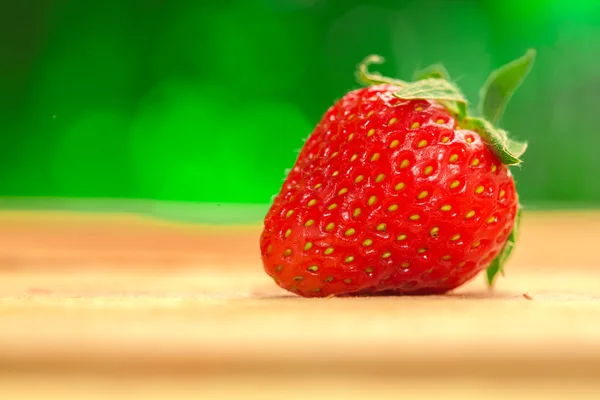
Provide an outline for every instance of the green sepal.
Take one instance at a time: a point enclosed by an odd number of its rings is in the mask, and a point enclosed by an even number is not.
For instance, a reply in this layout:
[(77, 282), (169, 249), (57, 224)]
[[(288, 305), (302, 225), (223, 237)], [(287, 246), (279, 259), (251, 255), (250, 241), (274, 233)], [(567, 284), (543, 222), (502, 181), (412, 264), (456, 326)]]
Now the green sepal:
[(496, 124), (501, 118), (505, 109), (507, 104), (516, 90), (521, 84), (528, 74), (533, 66), (536, 54), (535, 50), (530, 49), (521, 57), (511, 62), (492, 72), (484, 85), (480, 91), (479, 113), (493, 124)]
[(360, 63), (357, 72), (357, 77), (358, 81), (364, 84), (370, 85), (385, 84), (390, 84), (402, 87), (406, 85), (406, 82), (399, 80), (383, 76), (377, 73), (368, 71), (369, 66), (373, 64), (382, 64), (386, 61), (384, 58), (378, 55), (369, 55)]
[(436, 100), (442, 102), (449, 106), (462, 120), (466, 115), (467, 105), (467, 101), (459, 89), (452, 83), (444, 79), (434, 78), (428, 78), (405, 84), (403, 88), (393, 94), (394, 96), (405, 100), (421, 99)]
[(492, 286), (499, 273), (504, 275), (504, 266), (516, 246), (519, 235), (522, 213), (522, 208), (519, 206), (516, 214), (513, 228), (503, 248), (499, 254), (486, 269), (486, 274), (488, 285)]
[(462, 120), (463, 120), (467, 117), (467, 113), (468, 105), (466, 102), (446, 101), (440, 100), (440, 103), (446, 107), (448, 109), (455, 115), (457, 119)]
[(408, 100), (413, 99), (426, 99), (445, 100), (456, 101), (466, 103), (466, 100), (463, 95), (457, 87), (447, 80), (434, 78), (429, 78), (405, 84), (403, 88), (393, 94), (399, 98)]
[(435, 64), (427, 67), (423, 69), (416, 71), (413, 75), (413, 81), (415, 81), (432, 78), (438, 79), (451, 80), (448, 72), (444, 66), (440, 64)]
[(520, 158), (527, 148), (527, 143), (515, 141), (509, 139), (507, 133), (503, 130), (495, 128), (490, 122), (482, 118), (468, 118), (465, 122), (465, 128), (478, 132), (484, 141), (488, 144), (490, 148), (500, 160), (504, 164), (509, 166), (514, 165), (518, 165), (522, 162)]
[(509, 100), (527, 75), (533, 64), (535, 57), (535, 50), (529, 50), (524, 56), (505, 65), (491, 74), (484, 87), (480, 92), (482, 99), (480, 106), (482, 117), (468, 117), (468, 103), (458, 87), (449, 80), (449, 74), (443, 66), (434, 64), (414, 74), (415, 82), (407, 82), (383, 76), (377, 73), (369, 72), (368, 67), (372, 64), (380, 64), (384, 62), (384, 58), (377, 55), (371, 55), (365, 58), (359, 66), (357, 73), (358, 80), (366, 85), (385, 84), (392, 84), (401, 88), (393, 94), (399, 98), (407, 100), (422, 99), (435, 100), (448, 109), (460, 122), (461, 127), (477, 131), (482, 138), (503, 164), (510, 166), (519, 165), (521, 161), (521, 157), (527, 148), (527, 143), (511, 140), (508, 136), (507, 132), (494, 125), (501, 116)]

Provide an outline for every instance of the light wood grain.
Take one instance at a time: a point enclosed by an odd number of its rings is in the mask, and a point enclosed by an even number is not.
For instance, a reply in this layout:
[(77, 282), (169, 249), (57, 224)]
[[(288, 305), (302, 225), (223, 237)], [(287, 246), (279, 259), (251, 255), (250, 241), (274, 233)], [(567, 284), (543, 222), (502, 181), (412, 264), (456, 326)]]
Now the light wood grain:
[(0, 214), (0, 398), (80, 398), (132, 398), (137, 393), (140, 398), (250, 398), (261, 399), (402, 397), (415, 398), (566, 398), (600, 398), (600, 257), (597, 249), (600, 236), (600, 212), (527, 213), (518, 250), (494, 293), (486, 290), (481, 276), (449, 296), (345, 299), (301, 299), (281, 291), (262, 271), (257, 250), (260, 227), (206, 227), (180, 225), (129, 215), (103, 215), (13, 212)]

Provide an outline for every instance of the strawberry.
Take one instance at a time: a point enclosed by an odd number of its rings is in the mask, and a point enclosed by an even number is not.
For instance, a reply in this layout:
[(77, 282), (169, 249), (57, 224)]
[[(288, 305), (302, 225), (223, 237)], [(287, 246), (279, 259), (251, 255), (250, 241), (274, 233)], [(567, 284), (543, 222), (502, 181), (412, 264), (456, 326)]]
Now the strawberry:
[(508, 134), (495, 126), (514, 91), (521, 83), (533, 64), (535, 52), (531, 49), (522, 57), (493, 72), (482, 90), (479, 116), (470, 116), (467, 101), (443, 68), (434, 66), (417, 74), (413, 82), (400, 81), (369, 72), (368, 65), (384, 61), (379, 56), (369, 56), (359, 67), (358, 75), (365, 87), (349, 92), (329, 109), (307, 140), (265, 218), (260, 244), (264, 269), (281, 288), (306, 297), (381, 294), (441, 294), (459, 287), (487, 268), (487, 280), (491, 286), (515, 244), (520, 208), (514, 180), (509, 167), (520, 164), (527, 144), (510, 140)]

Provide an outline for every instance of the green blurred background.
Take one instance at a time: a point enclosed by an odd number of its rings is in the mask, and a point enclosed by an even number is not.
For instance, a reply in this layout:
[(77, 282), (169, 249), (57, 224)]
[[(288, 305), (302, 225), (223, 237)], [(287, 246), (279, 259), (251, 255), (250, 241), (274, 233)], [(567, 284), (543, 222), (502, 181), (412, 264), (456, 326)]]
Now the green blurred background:
[(0, 12), (0, 197), (19, 197), (121, 199), (145, 199), (188, 202), (255, 204), (261, 211), (279, 189), (286, 169), (293, 164), (297, 151), (327, 108), (347, 91), (356, 87), (354, 67), (366, 54), (379, 53), (388, 59), (380, 72), (407, 79), (416, 68), (442, 61), (473, 103), (488, 72), (534, 48), (539, 51), (535, 67), (510, 104), (501, 126), (531, 143), (522, 169), (515, 172), (523, 204), (530, 207), (584, 207), (600, 205), (598, 98), (600, 91), (600, 2), (593, 0), (420, 0), (416, 1), (298, 0), (120, 0), (92, 1), (74, 0), (2, 0)]

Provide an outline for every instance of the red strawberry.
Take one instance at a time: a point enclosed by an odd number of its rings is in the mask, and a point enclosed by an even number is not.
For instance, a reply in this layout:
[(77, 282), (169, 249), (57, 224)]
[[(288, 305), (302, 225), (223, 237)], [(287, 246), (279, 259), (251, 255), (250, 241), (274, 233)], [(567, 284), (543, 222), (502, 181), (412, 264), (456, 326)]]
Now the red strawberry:
[(373, 55), (360, 66), (360, 77), (369, 86), (349, 92), (329, 110), (307, 140), (265, 219), (260, 245), (265, 271), (283, 288), (306, 297), (353, 294), (439, 294), (457, 288), (487, 268), (490, 285), (514, 246), (519, 205), (514, 181), (508, 166), (518, 164), (527, 145), (508, 140), (507, 133), (494, 127), (508, 100), (531, 68), (536, 53), (529, 51), (526, 55), (494, 72), (482, 92), (481, 118), (467, 116), (467, 104), (454, 84), (450, 83), (444, 70), (431, 68), (411, 83), (390, 79), (366, 72), (368, 64), (383, 60)]

